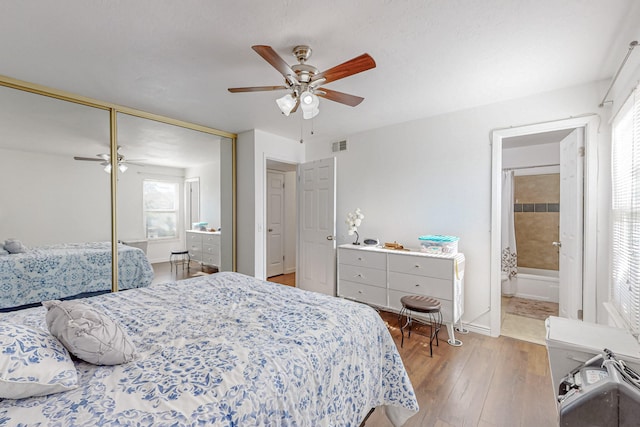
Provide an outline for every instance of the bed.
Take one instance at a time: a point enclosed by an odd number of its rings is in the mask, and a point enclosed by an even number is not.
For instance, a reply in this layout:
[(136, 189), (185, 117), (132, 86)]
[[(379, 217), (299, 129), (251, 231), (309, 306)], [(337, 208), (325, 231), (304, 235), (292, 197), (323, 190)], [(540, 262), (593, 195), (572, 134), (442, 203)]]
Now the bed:
[[(131, 362), (113, 366), (97, 366), (78, 360), (74, 361), (78, 376), (78, 388), (46, 396), (0, 400), (0, 423), (31, 425), (106, 425), (192, 426), (197, 425), (234, 426), (359, 426), (373, 407), (382, 409), (394, 425), (398, 427), (419, 410), (412, 386), (394, 342), (379, 314), (367, 305), (259, 280), (238, 273), (224, 272), (88, 298), (83, 301), (118, 321), (136, 347), (137, 357)], [(0, 320), (46, 330), (44, 306), (0, 314)]]
[[(90, 243), (70, 243), (32, 248), (23, 253), (17, 253), (0, 255), (0, 309), (4, 310), (36, 303), (47, 300), (65, 298), (80, 294), (111, 291), (111, 257), (111, 242), (92, 242)], [(142, 249), (118, 244), (118, 281), (119, 289), (127, 289), (148, 286), (153, 280), (153, 269)]]

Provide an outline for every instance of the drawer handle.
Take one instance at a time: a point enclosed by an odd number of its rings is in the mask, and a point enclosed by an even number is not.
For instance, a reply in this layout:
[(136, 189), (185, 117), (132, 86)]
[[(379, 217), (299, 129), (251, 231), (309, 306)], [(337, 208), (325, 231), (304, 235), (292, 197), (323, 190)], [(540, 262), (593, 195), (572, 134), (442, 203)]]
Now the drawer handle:
[(420, 287), (420, 284), (415, 284), (415, 287)]
[(360, 294), (362, 294), (362, 291), (360, 290), (357, 292)]
[(362, 278), (363, 277), (362, 274), (359, 273), (355, 276), (358, 277)]
[(358, 260), (361, 261), (364, 259), (362, 257), (358, 257)]
[(420, 268), (421, 266), (417, 264), (416, 263), (415, 268)]

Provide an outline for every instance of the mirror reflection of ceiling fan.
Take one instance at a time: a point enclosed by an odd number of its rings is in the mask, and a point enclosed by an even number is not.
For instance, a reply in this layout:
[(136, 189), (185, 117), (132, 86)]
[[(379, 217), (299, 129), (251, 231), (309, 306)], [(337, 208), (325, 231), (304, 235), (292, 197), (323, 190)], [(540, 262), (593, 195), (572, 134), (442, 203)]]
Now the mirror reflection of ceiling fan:
[[(100, 162), (100, 166), (104, 166), (104, 172), (110, 173), (112, 168), (110, 158), (110, 154), (105, 153), (101, 153), (96, 155), (96, 157), (86, 157), (74, 156), (74, 160)], [(144, 159), (126, 160), (124, 155), (120, 153), (121, 145), (117, 149), (118, 162), (117, 162), (119, 170), (124, 173), (128, 168), (128, 165), (131, 164), (141, 166), (145, 166), (144, 164), (136, 163), (137, 162), (144, 161)]]
[(301, 107), (304, 119), (311, 119), (319, 113), (319, 97), (354, 107), (361, 103), (364, 98), (328, 89), (320, 86), (376, 67), (376, 64), (372, 57), (366, 53), (320, 73), (314, 66), (305, 63), (310, 58), (312, 50), (309, 46), (301, 45), (294, 47), (292, 53), (300, 62), (290, 67), (270, 46), (256, 45), (251, 48), (283, 75), (286, 85), (276, 86), (266, 86), (231, 88), (227, 89), (232, 93), (245, 92), (284, 90), (291, 90), (288, 94), (276, 100), (277, 104), (283, 113), (287, 116)]

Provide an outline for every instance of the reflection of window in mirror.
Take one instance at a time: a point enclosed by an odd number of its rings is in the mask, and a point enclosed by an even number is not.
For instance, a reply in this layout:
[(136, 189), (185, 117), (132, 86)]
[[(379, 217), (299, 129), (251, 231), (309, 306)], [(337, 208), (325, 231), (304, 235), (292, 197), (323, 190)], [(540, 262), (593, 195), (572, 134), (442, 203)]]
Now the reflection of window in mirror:
[(151, 240), (158, 239), (174, 239), (178, 237), (178, 222), (179, 214), (178, 210), (179, 202), (179, 188), (177, 183), (173, 182), (167, 182), (145, 179), (143, 182), (143, 201), (144, 211), (143, 213), (147, 239)]

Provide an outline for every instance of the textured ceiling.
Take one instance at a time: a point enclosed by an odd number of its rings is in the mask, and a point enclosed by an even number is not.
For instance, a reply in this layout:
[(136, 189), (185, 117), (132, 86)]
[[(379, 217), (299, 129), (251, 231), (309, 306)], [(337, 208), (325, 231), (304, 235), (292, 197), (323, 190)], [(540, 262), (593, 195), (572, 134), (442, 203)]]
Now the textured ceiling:
[[(452, 0), (328, 0), (324, 1), (260, 0), (108, 0), (0, 1), (0, 74), (23, 80), (236, 133), (255, 128), (299, 140), (302, 127), (307, 141), (341, 138), (364, 130), (609, 78), (618, 67), (630, 40), (619, 40), (637, 21), (640, 9), (634, 0), (494, 0), (474, 1)], [(282, 84), (282, 76), (251, 49), (254, 44), (270, 45), (291, 64), (296, 62), (290, 52), (294, 45), (309, 44), (314, 53), (308, 62), (323, 70), (366, 52), (376, 60), (377, 68), (330, 84), (326, 87), (364, 97), (366, 101), (354, 108), (321, 99), (320, 114), (312, 121), (302, 121), (300, 112), (285, 118), (274, 102), (283, 92), (229, 93), (227, 87)], [(314, 137), (308, 136), (313, 125)]]

